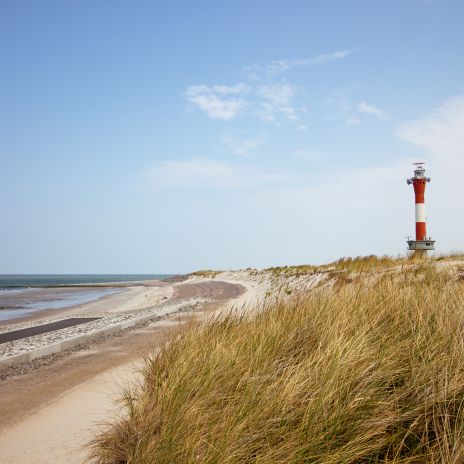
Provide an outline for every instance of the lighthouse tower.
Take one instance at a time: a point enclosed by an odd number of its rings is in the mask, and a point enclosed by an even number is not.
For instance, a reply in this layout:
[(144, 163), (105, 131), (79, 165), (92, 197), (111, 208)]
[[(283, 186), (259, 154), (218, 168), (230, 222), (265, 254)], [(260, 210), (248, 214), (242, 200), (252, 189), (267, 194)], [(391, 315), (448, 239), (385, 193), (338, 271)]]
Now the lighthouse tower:
[(413, 251), (415, 256), (424, 257), (428, 250), (434, 250), (435, 241), (428, 237), (427, 236), (426, 227), (425, 204), (425, 199), (424, 197), (426, 185), (431, 179), (425, 176), (424, 162), (414, 163), (415, 168), (413, 177), (407, 179), (407, 183), (408, 185), (412, 184), (415, 192), (415, 209), (416, 231), (415, 240), (408, 240), (408, 249)]

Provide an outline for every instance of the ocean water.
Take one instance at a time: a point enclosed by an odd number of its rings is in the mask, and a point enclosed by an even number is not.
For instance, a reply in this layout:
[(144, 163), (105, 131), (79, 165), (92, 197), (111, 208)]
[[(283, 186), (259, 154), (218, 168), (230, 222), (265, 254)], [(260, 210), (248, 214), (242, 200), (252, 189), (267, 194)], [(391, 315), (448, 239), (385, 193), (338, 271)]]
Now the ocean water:
[(72, 285), (97, 284), (131, 282), (135, 282), (147, 280), (160, 280), (171, 276), (172, 275), (152, 274), (77, 274), (73, 275), (69, 274), (62, 274), (58, 275), (48, 274), (33, 274), (29, 275), (25, 274), (0, 274), (0, 290), (12, 290), (16, 289), (34, 287), (67, 286)]
[(63, 309), (97, 300), (105, 296), (123, 291), (120, 287), (90, 287), (87, 285), (98, 284), (107, 284), (127, 282), (138, 282), (146, 280), (158, 280), (169, 277), (169, 275), (146, 274), (134, 275), (109, 274), (105, 275), (0, 275), (0, 322), (28, 316), (38, 311)]
[(42, 288), (37, 289), (6, 290), (0, 293), (0, 321), (5, 321), (25, 317), (42, 310), (57, 310), (84, 304), (114, 293), (119, 293), (123, 289), (113, 288), (91, 289), (76, 292), (70, 291), (58, 290), (53, 294), (46, 293), (48, 289)]

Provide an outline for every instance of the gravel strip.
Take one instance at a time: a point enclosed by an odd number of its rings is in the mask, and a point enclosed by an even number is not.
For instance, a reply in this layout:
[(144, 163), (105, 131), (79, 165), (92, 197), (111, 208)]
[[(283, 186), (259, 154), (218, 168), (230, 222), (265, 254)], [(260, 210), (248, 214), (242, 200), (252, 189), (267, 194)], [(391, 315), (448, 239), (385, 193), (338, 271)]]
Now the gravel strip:
[[(182, 312), (194, 309), (198, 304), (210, 301), (208, 298), (200, 297), (196, 297), (173, 303), (166, 303), (141, 310), (137, 310), (114, 315), (83, 324), (62, 329), (18, 340), (13, 341), (0, 345), (0, 359), (4, 359), (13, 356), (31, 351), (83, 335), (89, 335), (102, 329), (110, 328), (111, 326), (147, 316), (160, 317), (178, 312)], [(44, 320), (39, 323), (18, 324), (13, 327), (9, 326), (13, 330), (44, 324)]]

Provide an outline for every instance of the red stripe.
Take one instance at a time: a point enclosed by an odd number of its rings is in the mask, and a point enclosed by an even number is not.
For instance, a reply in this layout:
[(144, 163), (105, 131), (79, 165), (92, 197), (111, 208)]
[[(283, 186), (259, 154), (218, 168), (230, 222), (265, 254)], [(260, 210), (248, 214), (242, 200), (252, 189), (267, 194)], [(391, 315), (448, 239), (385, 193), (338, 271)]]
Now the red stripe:
[(415, 203), (424, 203), (424, 196), (425, 192), (426, 180), (424, 179), (418, 179), (413, 181), (413, 183), (415, 194)]
[(416, 240), (425, 240), (426, 238), (426, 223), (424, 222), (416, 222)]

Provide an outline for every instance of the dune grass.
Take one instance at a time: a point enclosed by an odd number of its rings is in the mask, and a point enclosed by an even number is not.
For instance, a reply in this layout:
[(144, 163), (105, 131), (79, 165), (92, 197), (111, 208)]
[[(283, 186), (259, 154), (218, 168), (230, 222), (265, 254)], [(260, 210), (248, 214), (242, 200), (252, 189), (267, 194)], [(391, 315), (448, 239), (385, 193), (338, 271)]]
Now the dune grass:
[(198, 270), (200, 271), (196, 271), (189, 274), (189, 276), (203, 277), (206, 278), (214, 278), (223, 271), (217, 270)]
[(364, 272), (376, 269), (400, 265), (405, 262), (406, 258), (402, 257), (394, 258), (389, 256), (385, 256), (367, 255), (369, 256), (343, 257), (331, 263), (320, 265), (300, 265), (273, 267), (263, 270), (275, 274), (289, 277), (306, 275), (321, 272), (329, 272), (335, 270), (346, 270), (352, 272)]
[(165, 463), (260, 463), (464, 463), (464, 288), (462, 282), (451, 272), (439, 272), (430, 264), (403, 273), (372, 279), (367, 275), (350, 283), (268, 302), (258, 313), (238, 316), (231, 314), (208, 322), (189, 325), (158, 354), (145, 360), (142, 386), (125, 394), (126, 418), (112, 425), (93, 442), (93, 455), (97, 463)]
[(340, 270), (348, 270), (354, 272), (363, 272), (381, 268), (400, 265), (404, 262), (404, 258), (395, 258), (385, 255), (383, 256), (369, 255), (367, 256), (359, 256), (354, 258), (348, 257), (344, 257), (328, 265)]
[[(327, 264), (317, 265), (300, 265), (273, 267), (264, 270), (278, 275), (290, 277), (293, 276), (299, 276), (311, 274), (319, 272), (329, 272), (335, 270), (341, 270), (351, 272), (368, 272), (374, 270), (381, 270), (398, 266), (406, 266), (416, 262), (422, 262), (425, 260), (416, 257), (413, 253), (406, 255), (399, 255), (395, 257), (387, 255), (379, 256), (375, 255), (371, 255), (351, 257), (342, 257), (337, 260)], [(441, 261), (464, 260), (464, 253), (457, 251), (456, 252), (443, 254), (437, 254), (433, 256), (427, 257), (426, 261), (430, 262), (437, 261)]]

